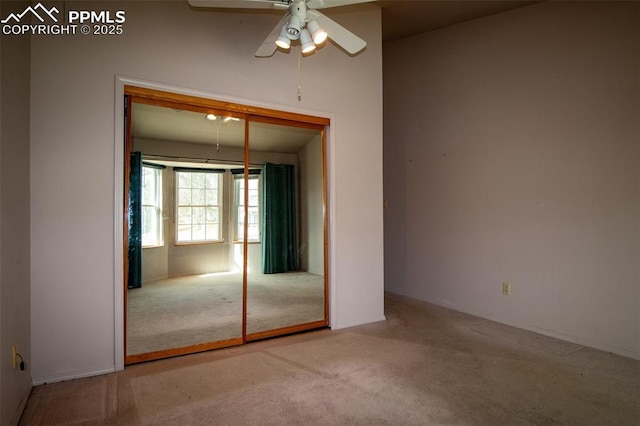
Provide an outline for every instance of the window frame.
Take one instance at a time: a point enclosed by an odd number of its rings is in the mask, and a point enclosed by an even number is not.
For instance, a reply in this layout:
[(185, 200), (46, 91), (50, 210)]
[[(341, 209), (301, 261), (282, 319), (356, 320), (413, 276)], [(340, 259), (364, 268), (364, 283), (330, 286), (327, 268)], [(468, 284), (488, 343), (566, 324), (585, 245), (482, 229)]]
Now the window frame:
[[(241, 208), (244, 215), (244, 197), (240, 197), (237, 190), (237, 182), (245, 182), (244, 168), (238, 171), (232, 170), (232, 201), (232, 239), (234, 243), (244, 243), (244, 232), (239, 235), (239, 212)], [(248, 181), (254, 180), (258, 180), (258, 205), (248, 207), (257, 207), (258, 211), (257, 218), (258, 238), (250, 239), (246, 240), (248, 244), (258, 244), (262, 243), (262, 226), (263, 196), (262, 192), (263, 186), (261, 169), (249, 169)], [(242, 229), (244, 230), (244, 220)]]
[[(141, 225), (142, 229), (141, 236), (141, 244), (143, 249), (164, 247), (163, 202), (163, 174), (164, 166), (147, 163), (143, 162), (142, 167), (141, 194)], [(145, 244), (144, 240), (145, 218), (144, 210), (146, 206), (155, 209), (155, 235), (156, 239), (155, 243), (149, 244)], [(155, 203), (151, 204), (145, 203), (145, 192), (144, 188), (145, 180), (145, 170), (149, 170), (153, 171), (155, 178)]]
[[(221, 169), (191, 168), (177, 167), (174, 170), (174, 245), (178, 246), (193, 245), (216, 244), (224, 243), (225, 240), (223, 232), (224, 212), (224, 174), (225, 170)], [(217, 204), (213, 205), (208, 205), (205, 197), (205, 204), (201, 205), (194, 205), (190, 203), (187, 205), (180, 205), (180, 189), (194, 189), (193, 187), (187, 188), (180, 188), (179, 173), (204, 174), (206, 183), (206, 174), (212, 174), (216, 176), (217, 182), (217, 186), (215, 189), (217, 193)], [(217, 239), (206, 239), (206, 227), (208, 223), (206, 219), (206, 210), (204, 214), (205, 222), (200, 224), (190, 223), (192, 239), (188, 240), (180, 240), (180, 226), (185, 224), (180, 224), (180, 207), (192, 207), (202, 208), (215, 207), (217, 210)], [(193, 225), (200, 225), (205, 227), (205, 239), (193, 239)], [(203, 190), (207, 191), (206, 184)]]

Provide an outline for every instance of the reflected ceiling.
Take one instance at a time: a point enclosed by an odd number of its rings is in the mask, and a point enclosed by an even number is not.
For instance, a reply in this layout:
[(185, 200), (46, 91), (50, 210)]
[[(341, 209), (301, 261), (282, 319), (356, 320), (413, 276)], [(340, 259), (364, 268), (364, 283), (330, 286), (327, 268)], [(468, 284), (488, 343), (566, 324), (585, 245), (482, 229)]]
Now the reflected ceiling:
[[(132, 137), (138, 138), (189, 143), (216, 145), (219, 140), (220, 146), (244, 147), (244, 131), (245, 125), (243, 120), (225, 122), (221, 119), (210, 121), (205, 119), (205, 114), (150, 105), (134, 103), (132, 110)], [(251, 122), (250, 127), (250, 149), (256, 151), (263, 151), (285, 153), (295, 153), (320, 134), (317, 130), (270, 124)]]

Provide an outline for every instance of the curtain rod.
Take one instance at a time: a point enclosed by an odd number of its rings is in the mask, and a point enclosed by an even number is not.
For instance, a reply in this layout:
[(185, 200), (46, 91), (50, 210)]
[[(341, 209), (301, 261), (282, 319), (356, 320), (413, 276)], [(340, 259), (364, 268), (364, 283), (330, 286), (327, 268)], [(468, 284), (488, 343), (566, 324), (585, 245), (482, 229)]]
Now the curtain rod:
[[(152, 154), (146, 154), (142, 153), (143, 158), (152, 158), (161, 159), (182, 161), (198, 163), (213, 164), (221, 164), (240, 165), (244, 165), (243, 161), (224, 160), (212, 159), (189, 157), (183, 157), (162, 155)], [(249, 163), (250, 166), (263, 166), (265, 163)]]

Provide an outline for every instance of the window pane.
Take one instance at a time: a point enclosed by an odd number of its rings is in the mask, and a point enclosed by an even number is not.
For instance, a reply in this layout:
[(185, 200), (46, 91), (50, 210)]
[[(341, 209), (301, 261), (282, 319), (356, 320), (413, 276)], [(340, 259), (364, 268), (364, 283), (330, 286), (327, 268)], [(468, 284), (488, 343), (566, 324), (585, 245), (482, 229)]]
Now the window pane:
[(259, 211), (257, 207), (249, 207), (248, 211), (249, 215), (249, 223), (252, 224), (258, 224), (259, 222)]
[(207, 224), (206, 227), (206, 238), (209, 240), (219, 240), (219, 226), (216, 224)]
[(207, 173), (205, 177), (206, 185), (207, 188), (210, 188), (217, 187), (218, 180), (218, 176), (217, 174)]
[(205, 226), (202, 224), (195, 224), (193, 225), (192, 226), (192, 240), (195, 241), (204, 241), (206, 238), (205, 230)]
[(193, 207), (192, 210), (192, 222), (194, 225), (197, 224), (204, 224), (205, 222), (205, 208), (203, 207)]
[(155, 204), (156, 195), (157, 191), (156, 186), (156, 174), (153, 169), (143, 167), (143, 189), (142, 200), (143, 204)]
[(143, 206), (142, 211), (142, 246), (148, 246), (157, 245), (156, 228), (156, 214), (154, 206)]
[(181, 188), (190, 188), (191, 186), (191, 174), (189, 173), (177, 172), (178, 178), (178, 187)]
[(191, 225), (179, 225), (178, 228), (178, 232), (177, 239), (179, 242), (190, 241), (191, 239)]
[(218, 195), (217, 190), (209, 189), (207, 189), (205, 193), (206, 201), (205, 205), (217, 205), (218, 203)]
[(192, 219), (191, 207), (179, 207), (178, 210), (178, 224), (183, 225), (183, 224), (187, 225), (192, 223)]
[(245, 218), (245, 198), (245, 185), (244, 176), (236, 176), (234, 183), (234, 213), (235, 217), (234, 236), (236, 240), (242, 241), (244, 237), (244, 232), (245, 219), (247, 222), (247, 236), (250, 241), (260, 241), (260, 175), (250, 175), (246, 183), (248, 202), (248, 218)]
[(217, 224), (219, 222), (218, 217), (218, 208), (214, 207), (207, 207), (206, 210), (206, 222), (209, 223), (215, 223)]
[(249, 193), (249, 206), (258, 206), (259, 195), (257, 190), (251, 190), (250, 188)]
[(142, 209), (141, 213), (142, 231), (142, 247), (148, 247), (161, 245), (163, 240), (162, 235), (162, 170), (151, 167), (143, 166), (142, 171)]
[(249, 224), (248, 227), (248, 239), (256, 241), (259, 240), (259, 229), (258, 224)]
[(192, 204), (191, 190), (189, 189), (181, 189), (179, 190), (178, 199), (178, 205), (183, 206), (187, 206)]
[(177, 231), (178, 241), (183, 242), (218, 241), (222, 238), (220, 230), (220, 192), (221, 175), (216, 173), (202, 172), (185, 172), (177, 172), (178, 189), (177, 194), (177, 222), (181, 228)]
[(235, 192), (234, 194), (236, 206), (243, 206), (244, 204), (244, 180), (243, 176), (240, 176), (235, 178)]
[(200, 189), (205, 187), (205, 173), (192, 173), (192, 187)]
[(235, 238), (240, 241), (244, 239), (244, 207), (241, 205), (237, 205), (236, 210), (236, 223)]
[(192, 205), (201, 206), (205, 205), (205, 190), (203, 189), (193, 189), (191, 193), (191, 203)]

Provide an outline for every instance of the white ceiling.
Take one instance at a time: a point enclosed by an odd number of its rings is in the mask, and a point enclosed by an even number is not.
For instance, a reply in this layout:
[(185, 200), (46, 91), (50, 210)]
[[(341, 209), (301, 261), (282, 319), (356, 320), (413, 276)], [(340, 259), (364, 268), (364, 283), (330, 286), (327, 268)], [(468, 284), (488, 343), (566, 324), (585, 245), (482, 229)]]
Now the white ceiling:
[(382, 8), (383, 42), (390, 41), (438, 29), (463, 22), (503, 12), (535, 3), (540, 1), (513, 1), (509, 0), (493, 1), (432, 0), (379, 0), (374, 2)]

